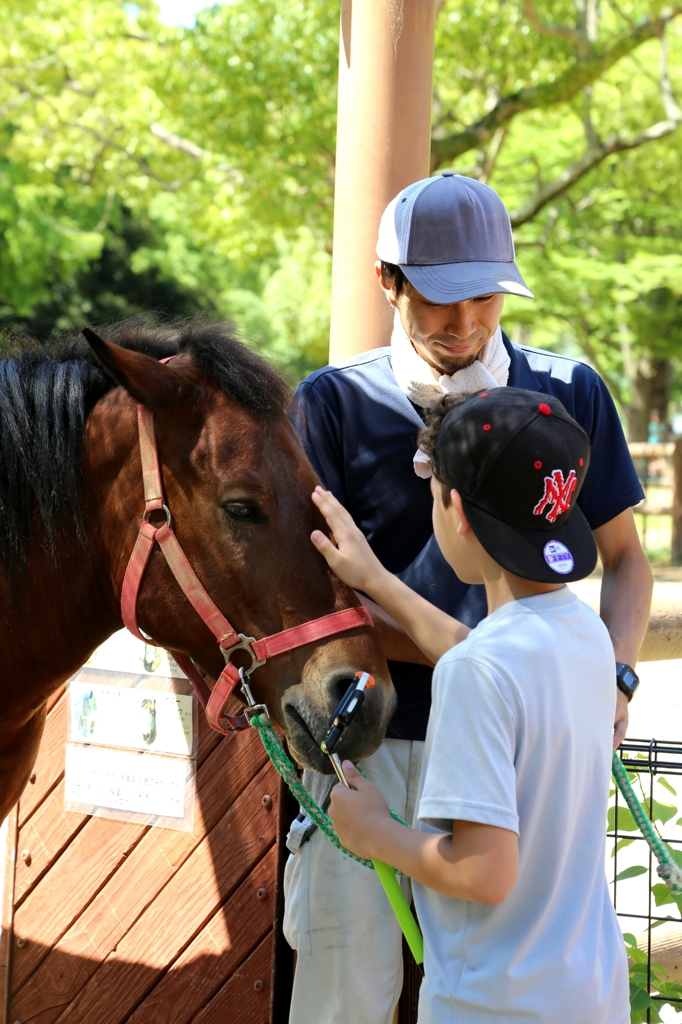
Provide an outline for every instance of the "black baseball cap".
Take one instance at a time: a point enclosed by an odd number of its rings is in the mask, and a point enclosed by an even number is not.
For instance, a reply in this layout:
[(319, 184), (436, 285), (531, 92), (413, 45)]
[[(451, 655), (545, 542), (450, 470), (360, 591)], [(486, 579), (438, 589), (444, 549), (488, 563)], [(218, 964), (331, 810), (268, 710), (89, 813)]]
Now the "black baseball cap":
[(576, 501), (589, 465), (590, 447), (588, 436), (556, 397), (511, 387), (501, 387), (470, 397), (453, 407), (444, 417), (436, 441), (433, 459), (436, 476), (458, 490), (476, 538), (492, 558), (507, 570), (523, 578), (544, 583), (570, 582), (587, 577), (596, 565), (597, 551), (592, 531)]

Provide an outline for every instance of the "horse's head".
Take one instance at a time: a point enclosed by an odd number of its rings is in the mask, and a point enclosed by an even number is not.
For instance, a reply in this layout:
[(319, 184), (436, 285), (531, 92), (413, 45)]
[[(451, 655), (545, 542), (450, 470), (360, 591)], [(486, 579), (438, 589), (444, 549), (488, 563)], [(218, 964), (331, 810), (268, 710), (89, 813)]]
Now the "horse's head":
[[(173, 529), (193, 569), (213, 601), (239, 632), (259, 639), (359, 603), (355, 594), (334, 576), (309, 540), (313, 528), (326, 529), (310, 498), (317, 479), (286, 416), (288, 392), (273, 369), (230, 336), (224, 326), (190, 324), (179, 337), (179, 352), (169, 365), (90, 335), (88, 339), (103, 367), (120, 386), (98, 401), (86, 425), (86, 465), (101, 522), (100, 550), (109, 565), (114, 591), (119, 596), (144, 507), (141, 464), (137, 435), (136, 402), (153, 412), (166, 503), (171, 511)], [(329, 718), (357, 670), (369, 671), (377, 680), (338, 751), (355, 761), (377, 750), (396, 702), (387, 667), (373, 630), (358, 628), (271, 658), (251, 676), (254, 699), (267, 705), (274, 720), (283, 728), (295, 759), (309, 768), (329, 774), (330, 764), (320, 750)], [(224, 660), (216, 640), (183, 595), (157, 546), (144, 575), (137, 608), (140, 627), (156, 644), (187, 654), (214, 680), (224, 669)]]

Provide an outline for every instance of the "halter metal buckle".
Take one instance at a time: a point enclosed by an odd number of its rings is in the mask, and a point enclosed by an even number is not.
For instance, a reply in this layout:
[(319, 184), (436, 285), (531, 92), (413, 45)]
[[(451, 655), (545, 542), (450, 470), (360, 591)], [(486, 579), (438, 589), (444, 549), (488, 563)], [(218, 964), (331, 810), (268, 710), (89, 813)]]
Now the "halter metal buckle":
[(165, 513), (167, 526), (170, 527), (172, 518), (168, 505), (164, 504), (160, 508), (146, 509), (142, 518), (142, 522), (147, 522), (152, 514), (163, 511)]
[(247, 705), (244, 710), (244, 715), (250, 726), (252, 723), (252, 718), (258, 715), (263, 715), (271, 725), (270, 716), (266, 704), (256, 704), (250, 689), (248, 678), (250, 671), (243, 668), (239, 668), (239, 676), (242, 684), (241, 689), (244, 696), (247, 702)]
[(243, 672), (246, 676), (250, 676), (257, 668), (265, 665), (265, 660), (259, 660), (254, 651), (252, 645), (256, 642), (256, 638), (239, 633), (238, 636), (240, 642), (227, 648), (221, 648), (226, 664), (230, 664), (234, 653), (240, 650), (247, 652), (251, 658), (251, 665), (245, 669), (239, 668), (240, 678)]

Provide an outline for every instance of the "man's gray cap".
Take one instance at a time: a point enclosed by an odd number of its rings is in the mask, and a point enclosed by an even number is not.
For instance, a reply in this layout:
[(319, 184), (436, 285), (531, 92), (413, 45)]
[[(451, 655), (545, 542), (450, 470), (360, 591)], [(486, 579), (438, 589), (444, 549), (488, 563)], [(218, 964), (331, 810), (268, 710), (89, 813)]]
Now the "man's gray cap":
[(387, 207), (381, 220), (376, 251), (379, 259), (399, 266), (412, 285), (429, 301), (442, 304), (456, 302), (490, 293), (506, 293), (533, 298), (516, 265), (513, 238), (509, 216), (503, 202), (493, 189), (475, 179), (445, 172), (440, 175), (420, 180), (404, 189)]

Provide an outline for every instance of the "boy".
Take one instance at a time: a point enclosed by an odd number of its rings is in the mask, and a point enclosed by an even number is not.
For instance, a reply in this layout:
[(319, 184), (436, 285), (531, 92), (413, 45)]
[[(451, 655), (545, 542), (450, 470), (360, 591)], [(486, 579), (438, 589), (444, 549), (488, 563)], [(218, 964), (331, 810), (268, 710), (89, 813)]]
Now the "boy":
[(342, 842), (356, 853), (386, 861), (413, 879), (415, 902), (425, 938), (425, 977), (419, 1001), (419, 1024), (482, 1024), (501, 1020), (527, 1024), (622, 1024), (629, 1020), (626, 954), (604, 874), (605, 827), (616, 694), (612, 645), (602, 621), (564, 586), (589, 574), (597, 558), (592, 532), (575, 502), (589, 462), (589, 438), (556, 398), (509, 387), (483, 392), (456, 405), (446, 398), (420, 439), (423, 450), (431, 457), (434, 533), (444, 556), (462, 581), (485, 584), (489, 616), (472, 631), (430, 605), (382, 567), (344, 509), (320, 487), (313, 498), (330, 525), (335, 543), (316, 530), (311, 537), (336, 574), (383, 606), (437, 665), (415, 830), (393, 822), (381, 794), (348, 761), (344, 764), (352, 789), (334, 788), (330, 812)]

